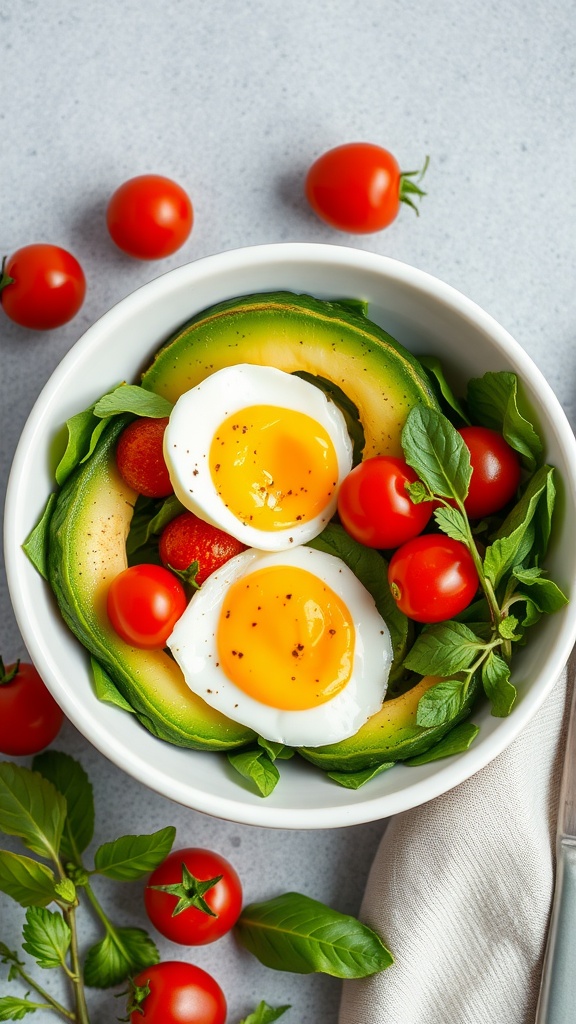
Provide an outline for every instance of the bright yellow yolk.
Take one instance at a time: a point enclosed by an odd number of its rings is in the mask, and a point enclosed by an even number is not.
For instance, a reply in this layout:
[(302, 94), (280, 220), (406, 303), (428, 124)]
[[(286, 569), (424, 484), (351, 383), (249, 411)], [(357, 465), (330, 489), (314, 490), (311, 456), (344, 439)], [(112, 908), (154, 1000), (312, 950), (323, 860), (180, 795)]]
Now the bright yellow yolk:
[(270, 566), (252, 573), (231, 586), (223, 603), (217, 634), (217, 646), (221, 669), (239, 688), (261, 703), (283, 710), (303, 710), (320, 705), (331, 699), (347, 684), (352, 671), (355, 636), (354, 625), (346, 605), (334, 591), (315, 575), (298, 567)]
[(260, 530), (269, 531), (291, 528), (320, 514), (332, 496), (338, 481), (338, 466), (336, 453), (329, 434), (317, 421), (305, 414), (286, 408), (264, 405), (250, 406), (227, 418), (216, 431), (209, 453), (209, 464), (213, 483), (222, 501), (240, 521)]

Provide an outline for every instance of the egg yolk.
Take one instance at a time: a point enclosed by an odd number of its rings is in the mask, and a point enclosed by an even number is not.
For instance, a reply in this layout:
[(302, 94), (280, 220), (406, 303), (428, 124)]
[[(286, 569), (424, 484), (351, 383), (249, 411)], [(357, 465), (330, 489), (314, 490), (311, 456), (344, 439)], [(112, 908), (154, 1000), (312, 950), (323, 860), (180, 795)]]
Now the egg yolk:
[(338, 482), (338, 463), (333, 443), (327, 431), (314, 419), (306, 414), (286, 408), (257, 404), (226, 418), (216, 431), (209, 451), (209, 467), (216, 491), (227, 508), (243, 523), (265, 532), (291, 528), (320, 514), (331, 499)]
[(260, 569), (237, 581), (229, 588), (221, 610), (217, 633), (217, 648), (221, 668), (237, 687), (261, 703), (283, 710), (305, 710), (322, 704), (331, 699), (346, 686), (352, 672), (355, 637), (355, 628), (347, 607), (338, 595), (318, 577), (301, 568), (278, 565)]

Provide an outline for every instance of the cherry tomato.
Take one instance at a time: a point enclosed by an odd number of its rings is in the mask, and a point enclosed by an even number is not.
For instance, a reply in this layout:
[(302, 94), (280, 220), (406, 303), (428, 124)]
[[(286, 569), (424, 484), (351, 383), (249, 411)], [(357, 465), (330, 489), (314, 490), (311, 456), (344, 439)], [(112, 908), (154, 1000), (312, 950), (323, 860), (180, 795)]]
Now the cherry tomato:
[(227, 533), (205, 522), (191, 512), (185, 512), (173, 519), (165, 528), (160, 537), (159, 552), (163, 564), (182, 571), (188, 569), (193, 562), (198, 561), (199, 567), (196, 577), (196, 584), (201, 585), (207, 577), (233, 557), (246, 549), (245, 545)]
[(369, 547), (389, 549), (396, 547), (420, 533), (430, 520), (433, 509), (431, 502), (413, 503), (406, 490), (406, 484), (418, 480), (417, 474), (402, 458), (389, 456), (376, 456), (362, 462), (351, 471), (341, 484), (338, 499), (338, 512), (343, 526), (354, 539)]
[(423, 623), (433, 623), (451, 619), (470, 604), (478, 590), (478, 577), (472, 556), (464, 544), (441, 534), (423, 534), (405, 543), (394, 554), (389, 563), (388, 579), (394, 599), (402, 612), (415, 621)]
[(130, 645), (146, 649), (163, 648), (176, 622), (184, 612), (187, 602), (183, 585), (175, 576), (163, 567), (152, 564), (141, 564), (127, 568), (112, 580), (107, 595), (107, 610), (110, 621), (117, 634)]
[(469, 491), (464, 506), (469, 517), (474, 519), (492, 515), (504, 507), (514, 496), (520, 483), (521, 467), (518, 455), (498, 432), (481, 426), (469, 426), (460, 428), (459, 432), (469, 450), (472, 469)]
[(119, 471), (126, 483), (140, 494), (150, 497), (163, 497), (172, 493), (173, 489), (163, 453), (163, 440), (168, 418), (150, 418), (142, 417), (129, 424), (121, 433), (116, 450), (116, 460)]
[(187, 848), (171, 852), (161, 865), (150, 876), (144, 894), (145, 909), (151, 922), (160, 933), (172, 941), (186, 945), (203, 945), (217, 940), (232, 928), (239, 916), (242, 908), (242, 889), (240, 880), (233, 866), (223, 857), (206, 849), (196, 848)]
[(21, 756), (38, 753), (52, 742), (60, 730), (64, 717), (63, 712), (46, 687), (38, 672), (31, 664), (19, 662), (5, 668), (0, 658), (0, 753), (12, 756)]
[(144, 969), (131, 981), (132, 997), (129, 1001), (128, 1011), (131, 1024), (225, 1024), (227, 1009), (226, 1001), (221, 988), (212, 976), (200, 968), (190, 963), (178, 961), (163, 961)]
[(413, 179), (415, 175), (423, 176), (427, 162), (421, 172), (402, 172), (395, 157), (388, 150), (370, 143), (360, 142), (341, 145), (324, 153), (310, 166), (305, 183), (305, 194), (312, 208), (319, 217), (336, 229), (353, 233), (371, 233), (385, 228), (396, 218), (402, 202), (411, 206), (418, 212), (411, 196), (421, 196), (425, 194)]
[(173, 253), (182, 246), (190, 234), (193, 223), (193, 207), (188, 195), (180, 185), (166, 177), (153, 174), (144, 174), (128, 180), (114, 192), (108, 204), (106, 216), (108, 230), (115, 244), (128, 255), (144, 260), (153, 260), (163, 258)]
[(85, 297), (86, 283), (82, 268), (74, 256), (63, 248), (49, 244), (37, 243), (22, 247), (5, 261), (0, 276), (0, 302), (7, 316), (21, 326), (37, 330), (47, 330), (59, 327), (74, 317), (81, 307)]

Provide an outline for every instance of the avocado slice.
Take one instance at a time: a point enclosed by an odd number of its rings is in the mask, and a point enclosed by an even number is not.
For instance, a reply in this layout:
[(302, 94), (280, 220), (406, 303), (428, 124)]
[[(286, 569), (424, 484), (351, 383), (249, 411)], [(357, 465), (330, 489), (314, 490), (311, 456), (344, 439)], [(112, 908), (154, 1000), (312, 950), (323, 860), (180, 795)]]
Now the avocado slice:
[(312, 374), (339, 387), (357, 408), (365, 439), (363, 458), (381, 454), (401, 455), (400, 434), (410, 408), (418, 403), (438, 408), (431, 386), (417, 359), (384, 331), (349, 304), (317, 300), (307, 295), (279, 292), (245, 296), (220, 303), (198, 314), (171, 338), (142, 377), (142, 386), (175, 402), (180, 395), (223, 367), (242, 362), (271, 366), (291, 373)]
[(126, 539), (137, 495), (122, 479), (116, 468), (115, 444), (129, 417), (112, 419), (103, 432), (91, 457), (70, 476), (58, 494), (50, 522), (48, 545), (48, 578), (66, 623), (89, 652), (104, 668), (141, 721), (155, 736), (179, 746), (209, 750), (228, 750), (251, 741), (256, 736), (253, 731), (230, 720), (206, 704), (189, 689), (177, 664), (163, 650), (144, 650), (131, 647), (118, 637), (109, 622), (106, 610), (106, 596), (109, 582), (127, 566)]
[(301, 747), (298, 751), (306, 760), (327, 771), (357, 771), (388, 761), (402, 761), (428, 750), (459, 722), (468, 716), (478, 692), (478, 684), (475, 678), (471, 682), (466, 702), (458, 717), (445, 724), (423, 728), (416, 724), (416, 714), (419, 700), (424, 693), (439, 681), (438, 677), (426, 676), (404, 694), (384, 702), (381, 709), (366, 722), (355, 735), (343, 741), (319, 747)]

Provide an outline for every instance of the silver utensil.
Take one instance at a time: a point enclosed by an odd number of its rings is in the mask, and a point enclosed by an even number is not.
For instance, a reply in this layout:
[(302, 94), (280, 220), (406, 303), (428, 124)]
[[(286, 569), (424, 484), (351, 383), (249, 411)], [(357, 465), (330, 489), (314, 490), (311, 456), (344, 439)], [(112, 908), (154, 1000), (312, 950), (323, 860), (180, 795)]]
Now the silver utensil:
[[(556, 845), (556, 881), (536, 1019), (535, 1024), (575, 1024), (576, 1020), (576, 687), (574, 687), (572, 697), (559, 806)], [(569, 679), (574, 683), (576, 672), (576, 653), (573, 653), (568, 664)]]

